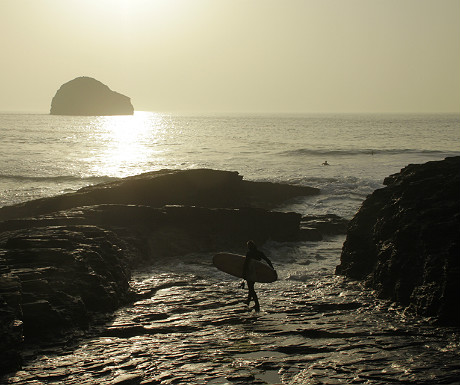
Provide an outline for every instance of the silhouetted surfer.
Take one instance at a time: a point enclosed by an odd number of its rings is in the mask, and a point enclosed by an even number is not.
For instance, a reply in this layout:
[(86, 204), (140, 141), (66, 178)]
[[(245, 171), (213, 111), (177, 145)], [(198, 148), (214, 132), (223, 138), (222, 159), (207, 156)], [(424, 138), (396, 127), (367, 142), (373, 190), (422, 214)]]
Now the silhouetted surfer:
[(246, 257), (243, 269), (243, 277), (246, 281), (248, 286), (248, 297), (245, 302), (248, 306), (253, 299), (255, 305), (253, 307), (255, 311), (260, 311), (260, 307), (257, 295), (254, 289), (255, 282), (251, 281), (246, 278), (251, 272), (252, 266), (252, 260), (255, 260), (259, 261), (263, 259), (267, 262), (270, 267), (273, 268), (271, 261), (266, 257), (264, 253), (257, 249), (257, 247), (253, 241), (248, 241), (247, 246), (248, 250), (246, 254)]
[(321, 164), (325, 166), (328, 165), (326, 166), (330, 165), (327, 161), (327, 160), (323, 163)]

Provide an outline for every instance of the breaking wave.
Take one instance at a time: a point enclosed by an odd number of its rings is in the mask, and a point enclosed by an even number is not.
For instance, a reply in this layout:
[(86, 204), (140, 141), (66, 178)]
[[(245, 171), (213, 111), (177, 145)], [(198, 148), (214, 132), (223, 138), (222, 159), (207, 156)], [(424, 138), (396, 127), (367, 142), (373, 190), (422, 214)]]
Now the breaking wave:
[(42, 176), (20, 175), (4, 174), (0, 174), (0, 180), (21, 181), (28, 182), (39, 182), (44, 183), (48, 182), (55, 183), (63, 183), (82, 182), (91, 184), (107, 182), (120, 179), (119, 178), (106, 176), (75, 176), (71, 175), (57, 176)]
[(281, 152), (280, 155), (295, 156), (344, 156), (367, 155), (386, 155), (415, 154), (448, 156), (457, 156), (460, 152), (452, 151), (431, 150), (409, 149), (363, 149), (320, 149), (302, 148), (300, 149), (290, 150)]

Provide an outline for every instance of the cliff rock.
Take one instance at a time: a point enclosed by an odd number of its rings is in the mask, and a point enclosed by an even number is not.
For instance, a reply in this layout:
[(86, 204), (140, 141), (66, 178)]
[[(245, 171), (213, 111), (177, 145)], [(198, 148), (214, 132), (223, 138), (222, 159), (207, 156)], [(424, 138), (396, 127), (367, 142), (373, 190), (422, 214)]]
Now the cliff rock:
[(435, 161), (420, 165), (410, 165), (384, 180), (386, 187), (377, 190), (367, 198), (349, 225), (341, 256), (341, 262), (335, 273), (359, 280), (365, 280), (370, 287), (374, 288), (380, 297), (391, 299), (423, 316), (435, 317), (440, 323), (460, 325), (460, 243), (460, 157), (453, 157), (440, 161)]
[(113, 91), (110, 88), (94, 78), (86, 77), (79, 77), (62, 85), (56, 93), (52, 100), (50, 112), (51, 115), (74, 115), (79, 116), (114, 115), (132, 115), (134, 110), (129, 97)]

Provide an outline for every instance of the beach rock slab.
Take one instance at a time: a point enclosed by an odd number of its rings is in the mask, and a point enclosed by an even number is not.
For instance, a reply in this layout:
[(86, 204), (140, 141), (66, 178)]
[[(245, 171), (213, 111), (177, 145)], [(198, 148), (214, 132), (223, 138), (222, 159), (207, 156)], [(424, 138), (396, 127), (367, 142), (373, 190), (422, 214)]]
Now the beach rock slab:
[(157, 207), (169, 205), (195, 206), (213, 208), (239, 208), (248, 207), (270, 209), (283, 202), (297, 197), (315, 195), (319, 194), (319, 189), (306, 186), (301, 186), (278, 183), (245, 181), (241, 175), (236, 172), (207, 169), (194, 169), (190, 170), (164, 170), (146, 173), (121, 179), (116, 181), (83, 188), (76, 192), (47, 198), (39, 199), (11, 206), (0, 207), (0, 221), (9, 219), (30, 217), (78, 207), (102, 204), (115, 204), (138, 205)]

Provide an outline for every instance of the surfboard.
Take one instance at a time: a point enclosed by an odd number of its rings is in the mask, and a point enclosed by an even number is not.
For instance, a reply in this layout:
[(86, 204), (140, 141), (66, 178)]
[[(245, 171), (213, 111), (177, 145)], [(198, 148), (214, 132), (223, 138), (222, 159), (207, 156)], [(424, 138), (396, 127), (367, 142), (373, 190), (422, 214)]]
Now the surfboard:
[[(246, 257), (242, 255), (222, 252), (223, 253), (217, 253), (213, 258), (213, 265), (223, 272), (239, 278), (243, 278), (243, 271), (245, 259)], [(253, 267), (247, 278), (251, 281), (255, 282), (268, 283), (273, 282), (277, 280), (277, 275), (276, 271), (262, 261), (252, 260)]]

